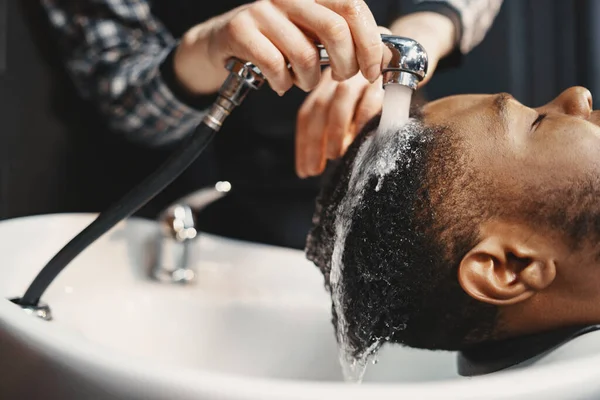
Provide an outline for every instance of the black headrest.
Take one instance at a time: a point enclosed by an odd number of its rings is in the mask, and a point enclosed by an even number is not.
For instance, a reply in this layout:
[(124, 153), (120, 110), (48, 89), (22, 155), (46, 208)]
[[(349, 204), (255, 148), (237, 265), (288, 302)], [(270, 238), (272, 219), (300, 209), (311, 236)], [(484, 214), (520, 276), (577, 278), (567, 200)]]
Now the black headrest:
[(552, 351), (564, 344), (577, 337), (593, 331), (600, 330), (600, 325), (588, 325), (582, 326), (568, 327), (546, 332), (518, 337), (504, 340), (485, 343), (468, 348), (458, 353), (457, 362), (458, 373), (462, 376), (474, 376), (483, 375), (499, 371), (520, 364), (533, 358)]

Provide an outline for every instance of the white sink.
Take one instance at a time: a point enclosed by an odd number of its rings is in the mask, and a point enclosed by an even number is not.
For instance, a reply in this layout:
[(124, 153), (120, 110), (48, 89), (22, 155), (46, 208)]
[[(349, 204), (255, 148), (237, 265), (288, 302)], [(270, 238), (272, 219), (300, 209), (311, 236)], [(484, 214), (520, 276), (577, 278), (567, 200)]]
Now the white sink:
[(392, 346), (383, 349), (377, 364), (369, 367), (363, 386), (342, 383), (330, 315), (330, 302), (320, 272), (298, 251), (231, 240), (203, 234), (194, 249), (193, 259), (198, 271), (196, 285), (174, 286), (157, 283), (146, 278), (158, 227), (151, 221), (132, 219), (120, 224), (77, 258), (50, 287), (42, 300), (51, 306), (54, 321), (46, 322), (29, 315), (5, 299), (20, 296), (45, 262), (71, 238), (93, 220), (94, 215), (77, 214), (28, 217), (0, 222), (0, 398), (14, 398), (159, 399), (349, 399), (452, 398), (469, 399), (598, 398), (600, 394), (600, 354), (472, 379), (458, 378), (455, 369), (455, 357), (452, 353), (419, 351)]

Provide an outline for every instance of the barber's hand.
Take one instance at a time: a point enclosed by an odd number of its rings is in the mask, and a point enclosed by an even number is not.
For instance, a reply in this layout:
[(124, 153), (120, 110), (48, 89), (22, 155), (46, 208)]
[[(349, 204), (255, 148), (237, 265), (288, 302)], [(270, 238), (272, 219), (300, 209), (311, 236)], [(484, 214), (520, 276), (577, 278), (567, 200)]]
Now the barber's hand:
[[(352, 77), (360, 71), (371, 83), (379, 77), (383, 53), (383, 46), (373, 15), (363, 0), (258, 0), (196, 26), (185, 34), (175, 54), (174, 61), (175, 72), (181, 84), (191, 92), (196, 94), (216, 92), (227, 75), (224, 67), (228, 59), (234, 56), (253, 63), (260, 68), (272, 88), (281, 95), (295, 85), (305, 91), (310, 91), (320, 82), (321, 74), (318, 50), (315, 45), (315, 40), (323, 44), (329, 54), (333, 78), (341, 81)], [(288, 61), (292, 66), (293, 73), (287, 69)]]
[(384, 92), (381, 77), (371, 84), (360, 73), (343, 82), (336, 82), (331, 75), (331, 69), (326, 69), (320, 83), (304, 102), (299, 111), (297, 119), (296, 140), (296, 171), (299, 177), (303, 178), (321, 174), (325, 167), (327, 159), (333, 160), (342, 156), (357, 135), (368, 121), (382, 110)]

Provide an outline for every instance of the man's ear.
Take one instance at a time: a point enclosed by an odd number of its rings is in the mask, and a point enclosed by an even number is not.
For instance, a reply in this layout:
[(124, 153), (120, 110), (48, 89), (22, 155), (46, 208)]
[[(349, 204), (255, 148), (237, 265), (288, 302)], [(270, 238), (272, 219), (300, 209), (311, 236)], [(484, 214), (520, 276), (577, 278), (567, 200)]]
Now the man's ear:
[(546, 288), (554, 281), (556, 274), (556, 266), (551, 248), (542, 238), (538, 237), (533, 238), (531, 232), (527, 228), (501, 223), (485, 228), (482, 240), (464, 256), (459, 266), (458, 275), (459, 282), (465, 292), (475, 299), (487, 303), (497, 305), (511, 305), (526, 300), (534, 294)]

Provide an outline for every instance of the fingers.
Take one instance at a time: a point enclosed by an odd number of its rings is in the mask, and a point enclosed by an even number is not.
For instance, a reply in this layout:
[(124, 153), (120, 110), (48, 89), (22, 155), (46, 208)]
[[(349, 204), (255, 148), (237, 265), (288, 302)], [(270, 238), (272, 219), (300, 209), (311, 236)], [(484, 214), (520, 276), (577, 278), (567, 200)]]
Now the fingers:
[(331, 70), (327, 69), (324, 73), (322, 80), (316, 88), (308, 97), (299, 112), (297, 121), (296, 144), (296, 168), (298, 176), (303, 177), (318, 175), (324, 170), (327, 159), (337, 159), (343, 155), (356, 136), (363, 128), (367, 122), (380, 112), (382, 108), (384, 91), (381, 86), (381, 78), (371, 85), (360, 73), (341, 84), (331, 78)]
[(329, 55), (333, 78), (336, 80), (345, 80), (355, 75), (359, 69), (351, 31), (347, 23), (342, 16), (327, 8), (316, 3), (303, 1), (280, 1), (284, 10), (293, 22), (316, 37), (325, 47)]
[(256, 21), (259, 28), (264, 35), (269, 38), (289, 62), (293, 71), (292, 73), (296, 84), (299, 88), (307, 92), (316, 87), (320, 80), (321, 73), (319, 53), (313, 41), (311, 40), (278, 9), (268, 2), (259, 2), (254, 9)]
[(348, 26), (355, 45), (356, 53), (355, 57), (357, 58), (360, 70), (365, 78), (370, 82), (374, 82), (379, 76), (381, 72), (381, 64), (383, 53), (383, 45), (381, 40), (380, 29), (377, 24), (373, 15), (367, 5), (363, 0), (316, 0), (316, 2), (330, 9), (343, 17)]
[[(208, 49), (224, 58), (237, 57), (253, 63), (261, 69), (272, 88), (280, 94), (285, 93), (295, 83), (303, 90), (308, 91), (315, 87), (320, 77), (319, 51), (307, 35), (317, 38), (327, 49), (331, 63), (332, 75), (335, 80), (341, 81), (351, 78), (360, 70), (367, 79), (374, 81), (380, 75), (383, 49), (378, 28), (371, 12), (363, 0), (262, 0), (240, 8), (213, 21), (212, 25), (203, 30), (210, 39)], [(288, 63), (291, 65), (293, 72), (288, 69)]]
[(356, 134), (354, 124), (355, 111), (365, 91), (369, 84), (362, 75), (358, 74), (349, 80), (339, 83), (336, 89), (333, 100), (330, 106), (326, 129), (327, 135), (327, 151), (326, 155), (328, 159), (337, 159), (343, 154), (345, 143), (352, 140)]
[(303, 178), (320, 174), (324, 170), (326, 163), (325, 150), (326, 152), (326, 138), (325, 130), (329, 113), (329, 109), (336, 91), (337, 82), (332, 79), (331, 74), (331, 70), (327, 69), (323, 74), (322, 80), (312, 93), (309, 95), (301, 107), (298, 114), (296, 132), (296, 171), (299, 177)]
[(248, 7), (229, 20), (224, 29), (226, 34), (220, 36), (220, 45), (227, 49), (228, 55), (237, 57), (255, 64), (262, 72), (272, 88), (274, 90), (281, 95), (291, 88), (294, 82), (291, 73), (287, 67), (287, 61), (282, 53), (269, 38), (266, 37), (258, 28), (254, 17), (252, 14), (252, 8)]

